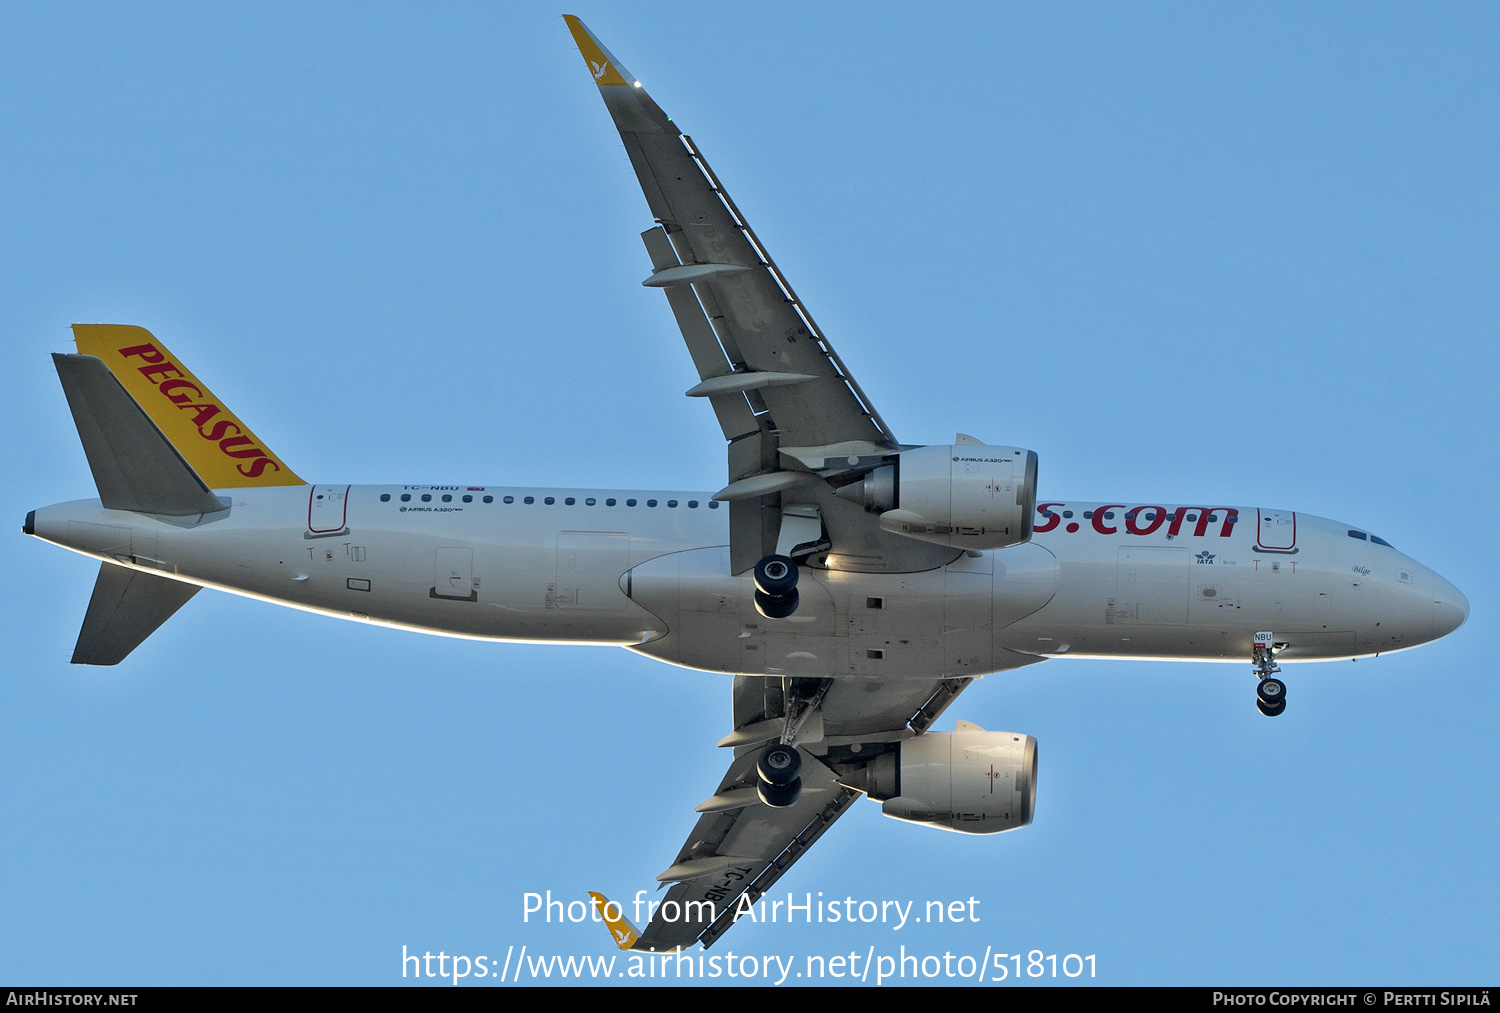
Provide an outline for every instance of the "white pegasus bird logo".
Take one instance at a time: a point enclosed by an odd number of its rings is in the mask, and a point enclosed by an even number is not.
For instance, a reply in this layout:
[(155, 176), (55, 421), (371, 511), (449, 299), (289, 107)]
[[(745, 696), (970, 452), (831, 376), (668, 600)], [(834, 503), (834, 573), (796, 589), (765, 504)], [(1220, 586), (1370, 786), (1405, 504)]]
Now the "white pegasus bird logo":
[(604, 76), (608, 71), (609, 65), (607, 62), (601, 64), (590, 61), (594, 79), (598, 80)]

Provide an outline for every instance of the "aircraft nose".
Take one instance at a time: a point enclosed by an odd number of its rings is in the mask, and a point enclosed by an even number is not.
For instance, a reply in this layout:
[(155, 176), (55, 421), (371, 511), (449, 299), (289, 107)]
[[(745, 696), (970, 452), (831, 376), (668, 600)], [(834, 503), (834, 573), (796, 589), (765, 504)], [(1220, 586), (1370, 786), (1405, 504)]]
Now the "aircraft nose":
[(1436, 579), (1434, 583), (1432, 611), (1433, 634), (1435, 639), (1453, 632), (1463, 625), (1469, 616), (1470, 608), (1467, 599), (1454, 585), (1442, 578), (1435, 575)]

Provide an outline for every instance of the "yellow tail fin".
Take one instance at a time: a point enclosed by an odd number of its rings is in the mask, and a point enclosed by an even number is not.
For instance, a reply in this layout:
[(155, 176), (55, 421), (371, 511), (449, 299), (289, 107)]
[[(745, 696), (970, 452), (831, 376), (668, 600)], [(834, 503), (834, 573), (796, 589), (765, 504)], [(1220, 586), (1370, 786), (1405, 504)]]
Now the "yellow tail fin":
[(589, 894), (595, 908), (606, 923), (617, 946), (623, 950), (630, 950), (639, 938), (639, 933), (631, 922), (625, 917), (621, 906), (610, 901), (601, 893), (590, 891)]
[(81, 324), (72, 326), (79, 353), (99, 358), (209, 488), (227, 488), (296, 485), (306, 484), (271, 451), (147, 330), (129, 325)]

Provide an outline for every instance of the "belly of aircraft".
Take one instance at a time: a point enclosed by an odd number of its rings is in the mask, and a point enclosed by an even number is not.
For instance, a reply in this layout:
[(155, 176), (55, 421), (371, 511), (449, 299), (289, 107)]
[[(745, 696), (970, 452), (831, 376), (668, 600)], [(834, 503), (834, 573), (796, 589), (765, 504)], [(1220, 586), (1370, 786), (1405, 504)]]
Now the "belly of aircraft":
[(125, 566), (336, 616), (446, 635), (487, 639), (620, 644), (685, 667), (742, 674), (890, 678), (968, 677), (1015, 666), (1018, 657), (1126, 657), (1245, 661), (1257, 630), (1272, 630), (1292, 643), (1286, 659), (1353, 656), (1397, 649), (1426, 637), (1421, 619), (1380, 625), (1405, 607), (1389, 584), (1356, 563), (1351, 577), (1313, 555), (1266, 554), (1209, 530), (1197, 539), (1106, 538), (1053, 532), (1011, 549), (961, 555), (945, 567), (908, 574), (854, 573), (802, 567), (797, 611), (785, 619), (767, 619), (756, 610), (750, 574), (731, 575), (723, 513), (561, 514), (475, 503), (427, 513), (400, 510), (380, 488), (343, 487), (344, 502), (325, 515), (310, 508), (308, 487), (243, 491), (226, 517), (197, 525), (74, 503), (37, 511), (42, 536)]

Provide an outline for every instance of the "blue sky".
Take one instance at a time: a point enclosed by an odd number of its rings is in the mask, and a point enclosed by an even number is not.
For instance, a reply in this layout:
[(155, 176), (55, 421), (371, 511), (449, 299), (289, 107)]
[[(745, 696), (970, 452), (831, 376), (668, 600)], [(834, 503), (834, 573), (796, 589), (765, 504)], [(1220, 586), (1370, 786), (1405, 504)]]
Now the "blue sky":
[[(1047, 497), (1285, 506), (1371, 529), (1458, 584), (1474, 612), (1459, 634), (1419, 650), (1367, 661), (1288, 668), (1289, 711), (1272, 722), (1257, 714), (1247, 667), (1058, 661), (976, 683), (947, 715), (1037, 736), (1042, 760), (1036, 823), (1021, 832), (975, 839), (898, 824), (861, 801), (777, 887), (854, 900), (980, 900), (978, 925), (737, 927), (711, 953), (1095, 953), (1099, 982), (1177, 984), (1487, 983), (1497, 972), (1497, 685), (1479, 649), (1494, 636), (1497, 273), (1500, 19), (1492, 5), (594, 5), (573, 7), (698, 144), (885, 418), (906, 443), (946, 443), (956, 430), (1037, 449)], [(522, 923), (523, 893), (632, 895), (668, 864), (728, 759), (712, 743), (729, 730), (728, 680), (601, 648), (480, 644), (357, 626), (212, 592), (201, 594), (117, 669), (68, 666), (97, 564), (19, 534), (26, 510), (94, 492), (48, 353), (70, 349), (69, 323), (101, 320), (149, 327), (307, 480), (718, 488), (724, 451), (707, 405), (680, 396), (696, 379), (638, 241), (650, 218), (621, 146), (556, 9), (529, 5), (55, 5), (0, 8), (0, 328), (13, 381), (0, 404), (4, 583), (0, 622), (0, 980), (42, 984), (400, 984), (400, 951), (609, 953), (602, 928)]]

